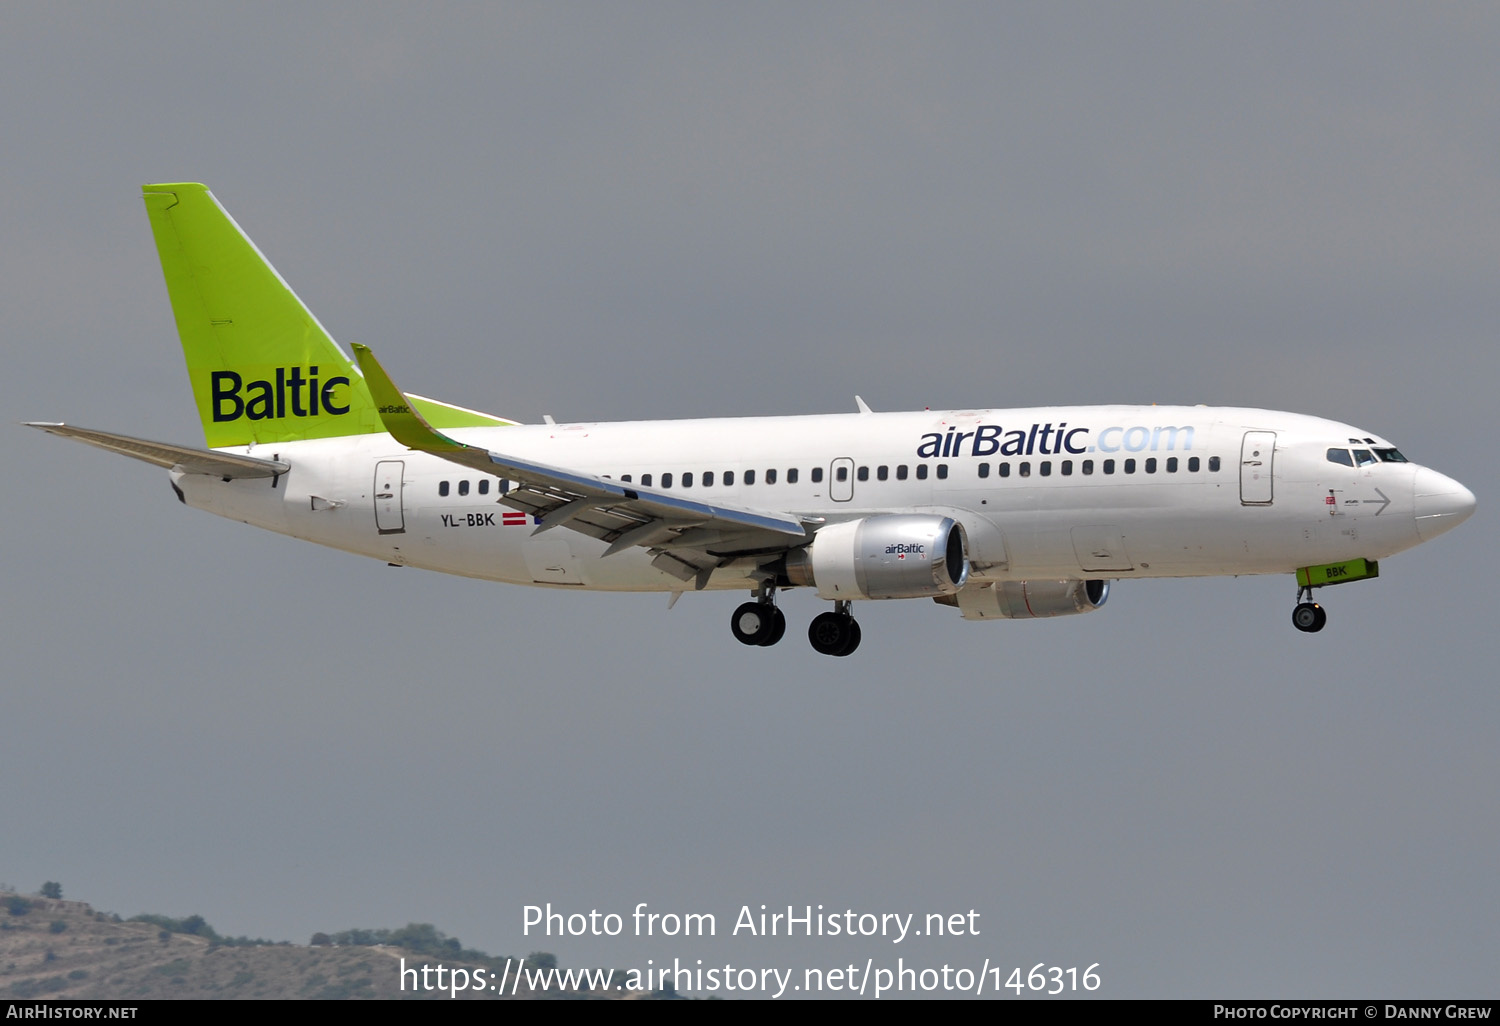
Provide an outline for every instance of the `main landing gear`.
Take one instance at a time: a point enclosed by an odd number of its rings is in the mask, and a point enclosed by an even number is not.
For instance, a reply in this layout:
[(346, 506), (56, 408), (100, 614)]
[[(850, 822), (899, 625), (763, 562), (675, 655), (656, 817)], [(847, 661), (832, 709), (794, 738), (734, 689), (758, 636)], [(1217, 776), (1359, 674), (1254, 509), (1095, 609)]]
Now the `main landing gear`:
[(1316, 633), (1323, 629), (1327, 621), (1327, 615), (1320, 605), (1312, 601), (1312, 587), (1299, 586), (1297, 597), (1298, 603), (1293, 610), (1292, 617), (1293, 626), (1300, 631), (1308, 633)]
[[(786, 631), (786, 618), (774, 602), (775, 588), (769, 585), (762, 585), (757, 591), (755, 600), (740, 605), (731, 616), (731, 631), (736, 639), (747, 646), (769, 647), (779, 642)], [(850, 603), (846, 601), (835, 602), (835, 608), (814, 618), (809, 629), (809, 639), (814, 649), (820, 653), (833, 656), (847, 656), (854, 652), (861, 642), (861, 629), (850, 613)]]
[(861, 642), (861, 629), (849, 611), (850, 603), (846, 601), (835, 602), (835, 610), (821, 614), (814, 618), (809, 627), (809, 640), (815, 650), (821, 654), (841, 657), (851, 655)]
[(757, 600), (742, 604), (734, 611), (731, 621), (731, 629), (736, 639), (745, 645), (767, 647), (774, 645), (782, 639), (786, 629), (786, 618), (774, 601), (774, 587), (763, 584), (757, 591)]

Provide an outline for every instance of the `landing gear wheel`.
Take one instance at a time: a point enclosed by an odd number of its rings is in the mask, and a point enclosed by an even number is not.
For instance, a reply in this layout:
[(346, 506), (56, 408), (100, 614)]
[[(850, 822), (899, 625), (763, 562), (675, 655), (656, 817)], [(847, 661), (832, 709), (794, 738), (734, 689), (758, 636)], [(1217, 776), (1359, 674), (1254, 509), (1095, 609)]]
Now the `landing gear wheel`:
[(759, 643), (762, 647), (769, 647), (778, 643), (784, 635), (786, 630), (786, 618), (784, 614), (779, 608), (772, 607), (772, 622), (770, 630), (766, 638)]
[(1315, 633), (1322, 630), (1327, 621), (1326, 613), (1318, 604), (1310, 602), (1304, 602), (1297, 605), (1293, 611), (1292, 618), (1293, 625), (1300, 631), (1308, 633)]
[(821, 654), (833, 656), (844, 656), (853, 652), (860, 642), (860, 629), (851, 616), (837, 612), (825, 612), (814, 618), (809, 627), (809, 640), (813, 648)]
[(849, 630), (849, 640), (841, 650), (835, 654), (840, 657), (849, 656), (857, 649), (861, 641), (862, 633), (857, 621), (850, 617), (848, 622)]
[[(731, 619), (731, 630), (735, 638), (743, 644), (751, 646), (765, 645), (773, 634), (780, 611), (769, 605), (752, 601), (740, 605), (735, 611)], [(781, 628), (784, 632), (784, 617)]]

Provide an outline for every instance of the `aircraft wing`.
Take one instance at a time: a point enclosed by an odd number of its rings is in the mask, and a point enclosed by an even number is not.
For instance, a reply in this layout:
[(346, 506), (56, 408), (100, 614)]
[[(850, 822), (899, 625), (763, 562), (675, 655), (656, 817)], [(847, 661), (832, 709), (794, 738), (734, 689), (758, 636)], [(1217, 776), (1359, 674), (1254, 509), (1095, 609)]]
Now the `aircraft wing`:
[(279, 461), (153, 441), (58, 423), (27, 421), (27, 425), (61, 437), (69, 438), (166, 468), (230, 479), (275, 477), (288, 471), (290, 465)]
[(433, 429), (392, 381), (367, 347), (355, 343), (352, 347), (386, 429), (399, 443), (501, 479), (501, 503), (537, 516), (539, 533), (562, 525), (609, 543), (605, 556), (636, 546), (645, 546), (657, 555), (652, 564), (683, 581), (697, 579), (697, 587), (703, 587), (713, 569), (739, 557), (779, 553), (803, 544), (820, 521), (777, 511), (755, 510), (696, 501), (676, 494), (537, 463), (453, 440)]

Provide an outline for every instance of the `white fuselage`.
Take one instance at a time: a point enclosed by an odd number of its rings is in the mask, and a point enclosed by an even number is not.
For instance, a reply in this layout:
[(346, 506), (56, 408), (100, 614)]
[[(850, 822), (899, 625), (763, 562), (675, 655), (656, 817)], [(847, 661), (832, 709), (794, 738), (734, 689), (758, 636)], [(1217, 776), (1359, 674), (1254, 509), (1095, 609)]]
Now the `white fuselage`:
[[(1428, 496), (1463, 487), (1415, 463), (1380, 461), (1352, 467), (1330, 460), (1329, 448), (1370, 451), (1392, 448), (1359, 428), (1311, 416), (1253, 409), (1110, 406), (518, 426), (451, 430), (455, 439), (535, 462), (632, 482), (724, 505), (813, 516), (830, 523), (891, 512), (930, 512), (952, 517), (965, 526), (972, 580), (1174, 577), (1293, 572), (1297, 567), (1392, 555), (1455, 523)], [(630, 591), (679, 591), (692, 586), (651, 566), (643, 548), (601, 558), (606, 543), (565, 528), (534, 536), (535, 521), (499, 503), (498, 481), (434, 456), (407, 450), (383, 433), (225, 450), (274, 457), (292, 468), (278, 480), (221, 480), (199, 474), (172, 475), (189, 505), (317, 543), (396, 563), (496, 581)], [(709, 588), (752, 588), (753, 558), (715, 570)]]

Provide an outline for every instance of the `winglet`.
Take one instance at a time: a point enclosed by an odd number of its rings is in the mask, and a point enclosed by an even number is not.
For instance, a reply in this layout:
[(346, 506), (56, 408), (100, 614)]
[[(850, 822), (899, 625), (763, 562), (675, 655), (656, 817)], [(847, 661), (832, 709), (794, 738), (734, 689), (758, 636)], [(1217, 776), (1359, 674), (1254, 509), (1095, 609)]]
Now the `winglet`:
[(856, 394), (855, 399), (858, 409), (861, 414), (871, 414), (873, 411), (868, 405), (862, 397)]
[(436, 453), (461, 451), (471, 447), (450, 439), (436, 431), (397, 387), (367, 347), (353, 342), (352, 348), (382, 423), (388, 433), (399, 442), (415, 450)]

